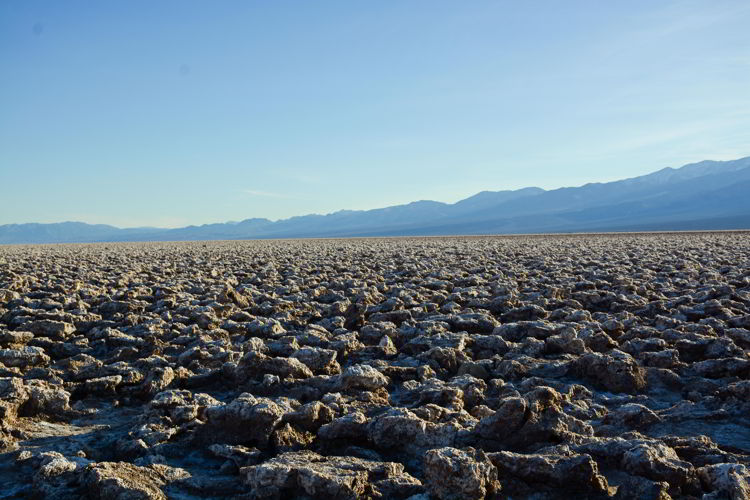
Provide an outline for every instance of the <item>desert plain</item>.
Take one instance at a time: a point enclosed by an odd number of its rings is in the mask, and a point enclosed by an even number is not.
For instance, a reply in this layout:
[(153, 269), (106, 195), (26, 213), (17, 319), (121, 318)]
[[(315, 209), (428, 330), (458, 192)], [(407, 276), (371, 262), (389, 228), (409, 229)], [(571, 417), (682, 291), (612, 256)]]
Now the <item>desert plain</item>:
[(507, 498), (746, 499), (750, 490), (750, 232), (526, 236), (0, 246), (0, 498), (192, 499), (196, 498), (455, 499)]

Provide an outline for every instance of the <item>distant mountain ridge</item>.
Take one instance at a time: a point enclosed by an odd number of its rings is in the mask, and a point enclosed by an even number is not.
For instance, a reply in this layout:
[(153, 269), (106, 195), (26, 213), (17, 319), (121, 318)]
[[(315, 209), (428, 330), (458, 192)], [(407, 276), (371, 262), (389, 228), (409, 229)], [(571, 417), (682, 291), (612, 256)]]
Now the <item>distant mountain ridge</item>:
[(173, 241), (235, 239), (329, 237), (435, 235), (610, 231), (706, 229), (710, 230), (750, 228), (750, 157), (729, 161), (704, 161), (677, 168), (665, 168), (647, 175), (610, 182), (547, 190), (535, 187), (502, 191), (484, 191), (452, 204), (426, 200), (371, 210), (344, 210), (324, 215), (304, 215), (276, 221), (260, 218), (171, 229), (149, 228), (120, 228), (101, 224), (93, 225), (79, 222), (12, 224), (0, 226), (0, 244), (141, 241)]

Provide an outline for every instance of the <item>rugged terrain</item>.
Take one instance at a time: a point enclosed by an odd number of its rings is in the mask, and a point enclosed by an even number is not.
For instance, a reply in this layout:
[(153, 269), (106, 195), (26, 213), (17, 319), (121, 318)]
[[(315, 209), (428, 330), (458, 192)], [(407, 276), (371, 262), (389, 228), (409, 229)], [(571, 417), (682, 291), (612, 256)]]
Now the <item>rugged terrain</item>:
[(532, 498), (745, 499), (750, 491), (750, 233), (653, 234), (121, 244), (0, 247), (0, 498), (398, 498), (427, 499)]
[(704, 161), (686, 165), (677, 169), (667, 168), (649, 174), (622, 180), (548, 190), (532, 187), (508, 191), (483, 191), (453, 204), (426, 200), (369, 210), (342, 210), (324, 215), (312, 214), (273, 221), (261, 218), (246, 219), (238, 222), (216, 223), (169, 229), (147, 227), (123, 229), (103, 224), (92, 225), (80, 222), (8, 224), (0, 226), (0, 244), (121, 242), (128, 241), (186, 241), (284, 238), (429, 236), (434, 235), (474, 235), (624, 231), (665, 231), (750, 229), (750, 156), (732, 161)]

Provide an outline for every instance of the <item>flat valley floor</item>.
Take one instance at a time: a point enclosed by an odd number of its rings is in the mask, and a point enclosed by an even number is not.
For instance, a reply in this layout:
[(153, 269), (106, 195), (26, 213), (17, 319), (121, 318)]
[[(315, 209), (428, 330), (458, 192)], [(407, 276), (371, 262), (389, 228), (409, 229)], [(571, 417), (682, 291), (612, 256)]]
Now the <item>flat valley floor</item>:
[(455, 499), (505, 498), (750, 499), (750, 232), (528, 236), (0, 246), (0, 498), (192, 499), (196, 498)]

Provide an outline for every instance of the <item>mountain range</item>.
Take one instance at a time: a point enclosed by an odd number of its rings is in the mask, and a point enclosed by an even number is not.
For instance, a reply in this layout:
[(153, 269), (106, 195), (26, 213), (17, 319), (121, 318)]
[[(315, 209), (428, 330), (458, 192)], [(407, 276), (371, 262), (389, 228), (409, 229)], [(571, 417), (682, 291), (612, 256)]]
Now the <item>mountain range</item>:
[(452, 204), (426, 200), (371, 210), (343, 210), (325, 215), (304, 215), (276, 221), (261, 218), (172, 229), (152, 228), (119, 228), (109, 225), (69, 222), (46, 224), (33, 223), (0, 225), (0, 244), (141, 241), (171, 241), (274, 238), (510, 234), (526, 233), (743, 229), (750, 228), (750, 157), (729, 161), (704, 161), (677, 168), (665, 168), (647, 175), (617, 181), (549, 190), (533, 187), (508, 191), (485, 191)]

